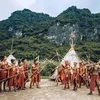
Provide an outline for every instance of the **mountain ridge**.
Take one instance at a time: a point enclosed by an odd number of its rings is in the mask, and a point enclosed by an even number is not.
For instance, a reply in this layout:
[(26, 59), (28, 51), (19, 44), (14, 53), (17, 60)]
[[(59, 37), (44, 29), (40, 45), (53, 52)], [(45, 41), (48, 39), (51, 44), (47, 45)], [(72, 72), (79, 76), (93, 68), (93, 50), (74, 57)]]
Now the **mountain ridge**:
[[(87, 54), (92, 55), (91, 57), (92, 60), (96, 61), (99, 59), (100, 47), (99, 49), (100, 35), (100, 13), (94, 14), (91, 13), (89, 9), (77, 9), (77, 7), (73, 6), (64, 11), (56, 17), (52, 17), (47, 14), (32, 12), (31, 10), (27, 9), (25, 9), (21, 11), (19, 10), (12, 13), (10, 17), (6, 20), (0, 21), (0, 48), (0, 55), (5, 54), (7, 55), (9, 53), (5, 50), (8, 49), (10, 49), (12, 36), (13, 38), (14, 36), (14, 48), (16, 49), (15, 56), (17, 56), (19, 58), (26, 57), (30, 59), (33, 59), (35, 56), (40, 55), (41, 57), (41, 59), (48, 58), (52, 57), (55, 53), (56, 49), (62, 55), (63, 55), (68, 51), (70, 38), (69, 36), (71, 33), (75, 34), (74, 42), (77, 46), (76, 47), (77, 52), (78, 50), (79, 55), (86, 58), (86, 54)], [(90, 47), (88, 46), (89, 44), (90, 42)], [(92, 54), (96, 53), (93, 55)], [(84, 53), (85, 51), (85, 55)], [(96, 58), (95, 56), (96, 54)]]

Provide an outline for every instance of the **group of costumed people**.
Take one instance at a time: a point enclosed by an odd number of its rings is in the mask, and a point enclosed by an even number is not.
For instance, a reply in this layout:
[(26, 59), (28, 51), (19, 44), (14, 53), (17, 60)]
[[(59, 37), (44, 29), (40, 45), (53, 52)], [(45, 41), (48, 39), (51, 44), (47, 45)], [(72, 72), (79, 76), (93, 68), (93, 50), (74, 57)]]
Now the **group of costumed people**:
[[(15, 90), (13, 91), (20, 90), (24, 90), (26, 87), (26, 82), (29, 82), (28, 70), (30, 69), (28, 69), (27, 60), (25, 59), (19, 60), (17, 65), (16, 63), (16, 60), (15, 59), (11, 59), (11, 64), (8, 64), (7, 59), (7, 57), (5, 56), (1, 56), (0, 59), (1, 57), (0, 62), (0, 92), (3, 92), (8, 90), (9, 88), (9, 91)], [(36, 82), (36, 87), (39, 88), (40, 76), (40, 67), (37, 62), (37, 60), (35, 60), (34, 59), (33, 64), (30, 68), (31, 78), (30, 84), (30, 88), (32, 88), (32, 87)]]
[[(80, 89), (82, 85), (86, 85), (86, 87), (90, 89), (90, 93), (87, 94), (92, 95), (94, 90), (95, 90), (95, 87), (97, 87), (99, 97), (100, 95), (100, 61), (96, 63), (86, 64), (88, 63), (78, 62), (80, 63), (74, 62), (73, 67), (71, 67), (70, 63), (67, 61), (66, 60), (64, 65), (62, 64), (57, 67), (57, 71), (58, 73), (55, 81), (56, 81), (57, 84), (56, 84), (58, 87), (58, 83), (61, 82), (61, 83), (64, 87), (64, 89), (70, 89), (68, 88), (73, 87), (73, 90), (76, 91), (77, 91), (79, 87)], [(29, 78), (28, 74), (29, 68), (28, 70), (27, 60), (25, 59), (19, 60), (18, 64), (16, 66), (16, 61), (15, 59), (11, 59), (11, 64), (8, 64), (6, 56), (2, 56), (0, 60), (0, 92), (5, 91), (6, 91), (6, 89), (10, 91), (14, 90), (14, 91), (18, 90), (22, 90), (25, 89), (26, 85), (26, 82), (29, 82)], [(37, 60), (36, 59), (33, 61), (33, 65), (30, 68), (31, 77), (30, 84), (29, 88), (33, 88), (31, 87), (35, 85), (33, 84), (36, 84), (36, 87), (39, 88), (40, 88), (39, 84), (40, 80), (40, 74), (41, 68), (38, 64)]]
[(69, 62), (67, 61), (66, 60), (64, 66), (63, 64), (59, 65), (57, 69), (58, 73), (57, 77), (56, 78), (57, 85), (56, 83), (57, 86), (59, 82), (64, 85), (64, 89), (70, 89), (68, 88), (73, 87), (73, 91), (77, 91), (78, 88), (81, 88), (82, 85), (86, 85), (86, 87), (90, 89), (90, 93), (87, 94), (92, 95), (94, 90), (95, 90), (95, 87), (97, 87), (99, 97), (100, 95), (100, 61), (96, 63), (91, 63), (91, 64), (79, 62), (80, 63), (74, 62), (73, 66), (74, 65), (75, 66), (71, 67)]

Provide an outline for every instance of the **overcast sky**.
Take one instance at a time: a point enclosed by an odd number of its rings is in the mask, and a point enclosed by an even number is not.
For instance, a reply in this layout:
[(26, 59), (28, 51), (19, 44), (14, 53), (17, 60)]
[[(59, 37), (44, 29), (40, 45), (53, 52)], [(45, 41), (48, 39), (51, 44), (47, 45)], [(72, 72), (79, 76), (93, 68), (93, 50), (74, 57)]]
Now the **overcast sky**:
[(69, 7), (73, 5), (73, 6), (77, 6), (77, 8), (86, 8), (91, 9), (89, 10), (93, 13), (100, 13), (100, 0), (0, 0), (0, 20), (3, 20), (8, 18), (11, 14), (13, 12), (17, 10), (23, 10), (25, 8), (29, 9), (36, 12), (41, 12), (49, 14), (51, 16), (56, 16), (60, 14), (61, 12), (65, 10)]

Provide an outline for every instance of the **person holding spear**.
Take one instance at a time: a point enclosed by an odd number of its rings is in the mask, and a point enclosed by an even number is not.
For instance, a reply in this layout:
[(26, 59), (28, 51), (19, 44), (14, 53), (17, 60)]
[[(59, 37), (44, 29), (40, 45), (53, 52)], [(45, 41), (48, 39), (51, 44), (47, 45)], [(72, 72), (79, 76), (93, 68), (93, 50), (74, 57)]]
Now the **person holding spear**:
[(5, 87), (6, 87), (7, 80), (6, 80), (8, 77), (8, 68), (9, 66), (7, 61), (7, 57), (6, 56), (2, 56), (1, 58), (1, 62), (0, 67), (1, 67), (0, 76), (0, 85), (4, 84), (3, 85), (3, 91), (6, 91)]
[(36, 87), (39, 88), (41, 87), (39, 87), (40, 77), (40, 66), (39, 66), (36, 58), (34, 61), (34, 63), (31, 67), (31, 71), (30, 69), (31, 73), (31, 75), (30, 88), (32, 88), (32, 83), (36, 83)]
[(14, 91), (16, 91), (17, 85), (17, 75), (18, 77), (17, 71), (16, 60), (15, 59), (11, 59), (11, 64), (8, 71), (9, 77), (8, 83), (7, 86), (9, 87), (9, 91), (11, 91), (11, 87), (15, 88), (14, 89)]

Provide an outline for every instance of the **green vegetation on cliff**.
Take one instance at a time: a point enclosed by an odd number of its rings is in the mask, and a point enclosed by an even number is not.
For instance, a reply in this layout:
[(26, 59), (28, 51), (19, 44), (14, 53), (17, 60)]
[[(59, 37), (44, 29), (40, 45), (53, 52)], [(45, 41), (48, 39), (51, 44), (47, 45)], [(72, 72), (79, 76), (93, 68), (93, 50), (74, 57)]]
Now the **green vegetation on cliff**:
[[(91, 12), (87, 9), (78, 9), (74, 6), (71, 7), (64, 11), (56, 17), (54, 18), (46, 14), (33, 12), (27, 9), (25, 9), (21, 11), (16, 11), (12, 13), (10, 17), (6, 20), (0, 21), (0, 55), (9, 55), (8, 51), (11, 47), (12, 36), (13, 37), (14, 35), (14, 41), (13, 48), (15, 51), (14, 56), (19, 59), (20, 58), (27, 57), (28, 59), (32, 59), (39, 55), (41, 59), (48, 58), (48, 59), (52, 58), (55, 55), (56, 49), (62, 57), (66, 54), (70, 47), (68, 41), (69, 37), (69, 34), (65, 34), (67, 37), (63, 44), (61, 45), (57, 44), (56, 41), (57, 40), (52, 40), (56, 42), (50, 42), (49, 39), (45, 38), (44, 39), (45, 35), (49, 36), (50, 34), (48, 31), (50, 27), (59, 22), (60, 22), (60, 28), (62, 29), (61, 25), (62, 26), (67, 25), (70, 23), (73, 27), (73, 24), (78, 26), (76, 36), (77, 40), (75, 48), (76, 52), (81, 56), (79, 57), (86, 58), (86, 55), (90, 55), (90, 59), (96, 61), (99, 59), (100, 59), (100, 26), (100, 13), (96, 14), (91, 14)], [(57, 33), (57, 31), (55, 31), (54, 34), (56, 33), (60, 37), (61, 37), (60, 40), (63, 39), (60, 32), (58, 34)], [(80, 40), (80, 36), (83, 35), (82, 40)], [(63, 32), (63, 30), (60, 31)]]

